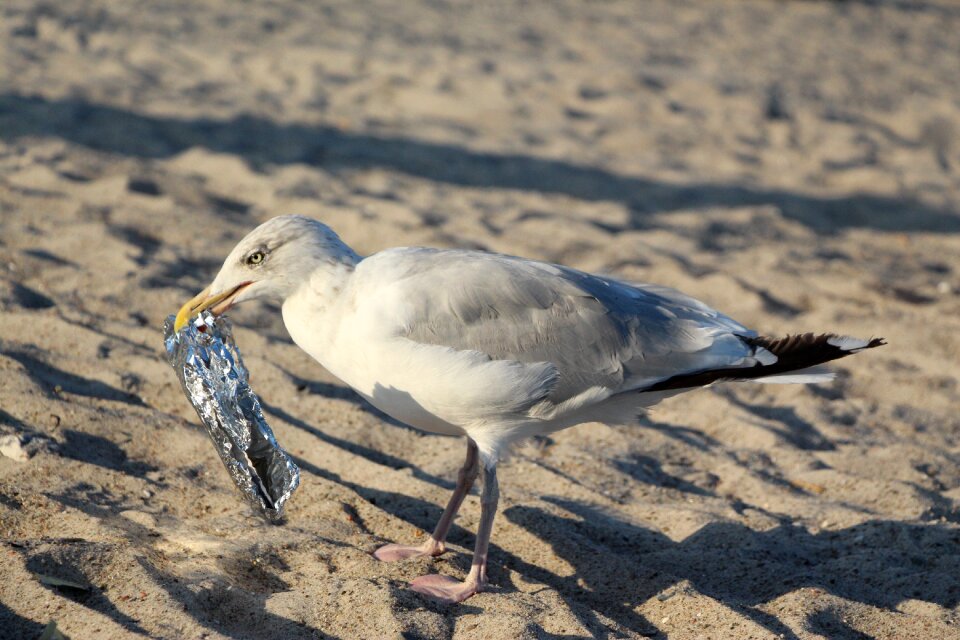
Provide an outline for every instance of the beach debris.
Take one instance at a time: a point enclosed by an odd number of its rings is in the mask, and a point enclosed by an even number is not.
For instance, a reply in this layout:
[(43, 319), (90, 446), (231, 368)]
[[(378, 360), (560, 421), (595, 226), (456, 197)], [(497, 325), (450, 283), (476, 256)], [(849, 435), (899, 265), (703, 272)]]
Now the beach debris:
[(38, 640), (70, 640), (70, 638), (57, 629), (57, 624), (54, 620), (50, 620), (44, 629)]
[(20, 437), (14, 434), (0, 436), (0, 454), (6, 457), (20, 462), (24, 462), (28, 460), (30, 456), (24, 447)]
[(168, 316), (164, 327), (165, 345), (169, 362), (176, 372), (185, 394), (195, 409), (236, 486), (271, 521), (282, 521), (284, 505), (299, 485), (300, 475), (299, 469), (286, 452), (281, 449), (264, 417), (259, 400), (248, 384), (248, 375), (231, 333), (229, 320), (207, 312), (178, 332), (174, 332), (174, 316)]
[(0, 456), (9, 458), (19, 462), (24, 462), (42, 452), (53, 452), (57, 450), (57, 442), (46, 435), (28, 428), (15, 428), (15, 432), (0, 435)]
[(788, 479), (787, 481), (789, 485), (798, 490), (817, 495), (819, 495), (825, 492), (827, 487), (820, 484), (797, 479), (792, 480)]
[(58, 588), (72, 589), (82, 591), (90, 591), (90, 586), (73, 581), (45, 574), (35, 573), (35, 575), (41, 583), (47, 586)]

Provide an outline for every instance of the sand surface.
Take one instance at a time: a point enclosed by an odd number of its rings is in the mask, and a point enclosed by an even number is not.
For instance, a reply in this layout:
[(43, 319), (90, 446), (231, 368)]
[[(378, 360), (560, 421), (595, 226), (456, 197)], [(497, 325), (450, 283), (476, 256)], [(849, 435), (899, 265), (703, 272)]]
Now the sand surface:
[[(4, 0), (0, 12), (0, 426), (6, 453), (0, 460), (0, 637), (36, 638), (50, 619), (70, 638), (805, 638), (960, 639), (960, 5), (952, 2), (326, 2), (141, 2)], [(232, 245), (261, 220), (294, 212), (321, 218), (362, 254), (397, 245), (474, 246), (681, 288), (769, 335), (817, 329), (888, 338), (890, 346), (840, 362), (837, 382), (819, 387), (726, 385), (675, 397), (633, 424), (579, 426), (523, 446), (501, 468), (502, 508), (494, 529), (490, 590), (457, 607), (438, 606), (403, 588), (425, 572), (465, 575), (479, 515), (478, 496), (469, 496), (442, 559), (380, 564), (369, 553), (384, 541), (413, 541), (433, 528), (463, 455), (462, 441), (417, 432), (386, 420), (291, 343), (276, 307), (250, 305), (232, 312), (239, 343), (275, 433), (305, 471), (285, 526), (269, 526), (240, 499), (162, 355), (162, 319), (209, 282)]]

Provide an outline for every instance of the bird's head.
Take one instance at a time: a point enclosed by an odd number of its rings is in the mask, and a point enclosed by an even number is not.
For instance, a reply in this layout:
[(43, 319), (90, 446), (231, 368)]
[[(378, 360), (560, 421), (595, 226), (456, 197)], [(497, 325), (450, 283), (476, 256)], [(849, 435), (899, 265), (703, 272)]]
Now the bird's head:
[(178, 332), (191, 318), (209, 308), (215, 316), (221, 314), (237, 303), (257, 299), (283, 301), (297, 289), (319, 266), (355, 265), (359, 258), (329, 227), (315, 220), (303, 216), (289, 215), (274, 218), (260, 225), (240, 241), (227, 257), (212, 284), (180, 308), (173, 329)]

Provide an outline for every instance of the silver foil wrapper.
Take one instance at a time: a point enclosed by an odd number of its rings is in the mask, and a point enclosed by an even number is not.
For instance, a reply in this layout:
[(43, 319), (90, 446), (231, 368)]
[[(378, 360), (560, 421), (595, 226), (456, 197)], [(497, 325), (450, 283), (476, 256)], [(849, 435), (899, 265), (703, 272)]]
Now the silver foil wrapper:
[(164, 323), (165, 344), (168, 360), (178, 376), (185, 394), (197, 412), (236, 486), (271, 521), (283, 520), (283, 506), (298, 486), (300, 471), (288, 455), (281, 449), (263, 415), (260, 403), (248, 384), (248, 374), (234, 341), (228, 320), (205, 312), (198, 319), (183, 327), (178, 334), (173, 331), (174, 316), (169, 316)]

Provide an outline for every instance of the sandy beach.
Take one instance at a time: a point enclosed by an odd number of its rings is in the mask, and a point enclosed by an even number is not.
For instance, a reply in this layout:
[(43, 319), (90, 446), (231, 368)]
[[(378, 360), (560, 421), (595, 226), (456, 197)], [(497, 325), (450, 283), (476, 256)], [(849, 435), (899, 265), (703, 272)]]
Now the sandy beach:
[[(960, 34), (960, 5), (953, 2), (460, 2), (142, 2), (6, 0), (0, 17), (0, 638), (38, 639), (51, 619), (68, 638), (300, 639), (733, 638), (944, 640), (960, 637)], [(489, 590), (455, 606), (441, 606), (405, 589), (407, 581), (430, 572), (465, 576), (480, 513), (477, 493), (469, 495), (452, 532), (447, 555), (386, 565), (370, 555), (382, 543), (422, 540), (439, 517), (463, 457), (462, 441), (418, 432), (380, 414), (292, 343), (275, 306), (250, 304), (230, 312), (239, 345), (273, 431), (304, 472), (283, 526), (268, 525), (237, 493), (163, 354), (162, 321), (210, 281), (233, 245), (258, 223), (285, 212), (316, 217), (363, 255), (394, 246), (468, 247), (528, 257), (684, 290), (767, 335), (819, 330), (886, 339), (890, 345), (836, 363), (837, 381), (819, 386), (724, 384), (672, 398), (630, 424), (584, 424), (522, 445), (500, 468), (501, 508), (493, 531)]]

